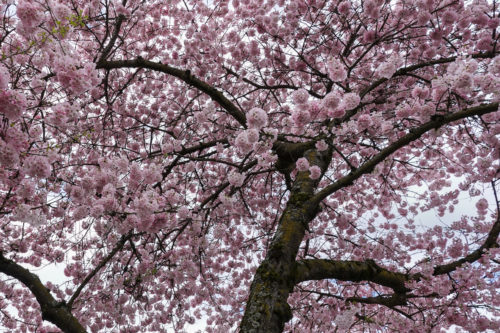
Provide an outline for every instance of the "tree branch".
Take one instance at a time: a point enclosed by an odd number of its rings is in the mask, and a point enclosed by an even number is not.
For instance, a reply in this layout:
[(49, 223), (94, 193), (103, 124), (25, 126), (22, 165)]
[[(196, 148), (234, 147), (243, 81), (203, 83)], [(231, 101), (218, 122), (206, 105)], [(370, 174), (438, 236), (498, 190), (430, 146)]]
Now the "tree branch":
[(121, 250), (126, 242), (132, 237), (132, 232), (127, 235), (123, 235), (120, 240), (109, 254), (88, 274), (71, 297), (67, 304), (68, 309), (72, 309), (72, 305), (85, 287), (90, 281), (113, 257), (117, 252)]
[(412, 278), (407, 275), (390, 271), (377, 265), (373, 260), (357, 261), (341, 261), (322, 259), (305, 259), (296, 262), (295, 281), (296, 284), (301, 282), (313, 280), (332, 279), (343, 281), (350, 281), (355, 282), (366, 281), (370, 281), (392, 289), (397, 293), (403, 293), (409, 291), (405, 286), (405, 282)]
[(485, 104), (438, 117), (414, 129), (410, 129), (409, 133), (399, 139), (381, 151), (359, 167), (327, 187), (320, 191), (310, 199), (316, 205), (331, 194), (342, 188), (349, 186), (356, 180), (365, 174), (372, 172), (377, 165), (399, 149), (418, 139), (423, 135), (429, 131), (458, 120), (474, 116), (478, 116), (497, 111), (499, 106), (498, 102), (495, 103)]
[(102, 52), (102, 53), (98, 62), (101, 62), (105, 60), (111, 51), (113, 47), (114, 46), (119, 34), (121, 26), (125, 18), (125, 16), (121, 15), (119, 15), (116, 22), (115, 27), (115, 28), (111, 37), (108, 44), (107, 44)]
[(40, 306), (43, 320), (50, 321), (64, 332), (69, 333), (86, 333), (85, 329), (75, 317), (71, 314), (70, 309), (65, 303), (56, 301), (47, 288), (43, 284), (37, 276), (13, 261), (4, 257), (2, 252), (0, 252), (0, 272), (1, 272), (18, 280), (22, 283), (32, 292)]
[[(406, 75), (411, 72), (425, 67), (454, 62), (457, 58), (455, 55), (454, 57), (450, 57), (433, 60), (426, 62), (421, 63), (402, 68), (398, 70), (394, 73), (393, 77)], [(361, 99), (371, 91), (380, 85), (389, 80), (385, 78), (382, 78), (372, 83), (370, 86), (369, 86), (361, 91), (360, 94)], [(488, 52), (484, 53), (480, 53), (474, 54), (471, 57), (475, 59), (492, 58), (496, 56), (499, 52)]]
[[(295, 271), (295, 284), (306, 281), (328, 279), (334, 279), (342, 281), (349, 281), (353, 282), (368, 281), (393, 289), (395, 294), (388, 296), (383, 296), (364, 298), (349, 298), (346, 300), (374, 304), (379, 304), (391, 307), (398, 305), (405, 305), (407, 297), (422, 297), (406, 294), (411, 290), (405, 287), (405, 283), (409, 281), (418, 281), (422, 279), (422, 274), (415, 274), (409, 275), (390, 271), (377, 265), (373, 260), (357, 261), (350, 261), (319, 259), (305, 259), (296, 262)], [(498, 247), (497, 239), (500, 233), (500, 214), (489, 233), (487, 238), (480, 248), (474, 251), (465, 257), (448, 264), (436, 266), (434, 269), (433, 276), (443, 275), (452, 272), (465, 263), (471, 263), (479, 260), (484, 253), (489, 249)], [(436, 293), (425, 297), (437, 297)]]
[(480, 259), (483, 254), (489, 249), (496, 248), (500, 245), (496, 242), (500, 233), (500, 215), (497, 215), (497, 219), (493, 225), (485, 241), (479, 248), (463, 258), (447, 264), (436, 266), (434, 269), (433, 275), (436, 276), (446, 274), (451, 272), (455, 270), (462, 265), (466, 263), (471, 263), (476, 261)]
[(229, 113), (235, 119), (244, 127), (246, 128), (246, 119), (245, 115), (237, 106), (224, 96), (222, 92), (216, 89), (216, 88), (192, 75), (189, 70), (183, 70), (164, 64), (143, 59), (142, 57), (130, 60), (122, 60), (106, 61), (102, 60), (96, 63), (96, 69), (107, 69), (107, 70), (123, 68), (144, 68), (174, 76), (181, 80), (205, 93), (209, 96)]
[(405, 294), (397, 293), (387, 296), (363, 297), (350, 297), (345, 300), (349, 302), (354, 302), (368, 304), (378, 304), (383, 305), (390, 308), (394, 310), (393, 307), (407, 305), (407, 299)]

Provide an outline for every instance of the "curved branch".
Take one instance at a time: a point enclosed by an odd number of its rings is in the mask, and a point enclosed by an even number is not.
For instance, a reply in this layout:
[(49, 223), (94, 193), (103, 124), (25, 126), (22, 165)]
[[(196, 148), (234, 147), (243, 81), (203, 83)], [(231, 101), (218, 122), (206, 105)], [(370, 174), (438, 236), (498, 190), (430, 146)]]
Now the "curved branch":
[(71, 297), (67, 304), (67, 308), (71, 309), (73, 304), (82, 291), (85, 287), (90, 281), (113, 257), (116, 253), (122, 249), (124, 245), (133, 235), (131, 233), (127, 235), (123, 235), (120, 240), (109, 254), (88, 274), (85, 278)]
[(190, 70), (183, 70), (164, 64), (143, 59), (142, 57), (130, 60), (122, 60), (106, 61), (102, 60), (96, 63), (96, 69), (107, 69), (107, 70), (123, 68), (139, 68), (148, 69), (173, 76), (196, 88), (205, 93), (209, 96), (222, 107), (235, 119), (244, 127), (246, 128), (246, 119), (245, 115), (237, 106), (224, 96), (222, 92), (218, 90), (214, 87), (191, 74)]
[(43, 285), (38, 276), (32, 273), (28, 270), (19, 265), (13, 261), (4, 257), (2, 252), (0, 252), (0, 272), (1, 272), (18, 280), (22, 283), (32, 292), (40, 306), (43, 320), (50, 321), (64, 332), (69, 333), (86, 333), (85, 329), (75, 317), (71, 314), (70, 309), (65, 303), (56, 301), (48, 289)]
[[(425, 67), (454, 62), (458, 58), (454, 55), (453, 57), (443, 58), (417, 64), (402, 68), (398, 70), (394, 73), (393, 77), (406, 75), (411, 72)], [(370, 85), (361, 91), (360, 94), (361, 99), (371, 91), (380, 85), (389, 80), (385, 78), (381, 78)], [(499, 52), (488, 52), (484, 53), (480, 53), (474, 54), (471, 57), (475, 59), (492, 58), (496, 56)]]
[(346, 299), (346, 301), (353, 302), (368, 304), (376, 304), (383, 305), (390, 308), (394, 310), (393, 307), (407, 305), (407, 298), (405, 294), (396, 293), (388, 296), (361, 297), (351, 297)]
[(295, 271), (295, 283), (313, 280), (332, 279), (355, 282), (366, 281), (370, 281), (392, 289), (397, 293), (403, 293), (409, 291), (405, 286), (405, 282), (412, 278), (410, 276), (400, 273), (390, 271), (377, 265), (373, 260), (357, 261), (342, 261), (322, 259), (305, 259), (296, 262)]
[(496, 248), (500, 245), (496, 242), (500, 233), (500, 215), (498, 215), (496, 220), (491, 229), (485, 241), (479, 248), (463, 258), (447, 264), (437, 266), (434, 268), (433, 275), (436, 276), (446, 274), (451, 272), (455, 270), (462, 265), (466, 263), (472, 263), (480, 259), (485, 252), (489, 249)]
[(466, 109), (453, 113), (437, 117), (422, 125), (414, 129), (410, 129), (409, 133), (399, 139), (381, 151), (359, 167), (330, 185), (320, 191), (309, 200), (314, 204), (317, 204), (330, 195), (338, 190), (346, 187), (350, 185), (356, 180), (365, 174), (372, 172), (377, 165), (399, 149), (418, 139), (423, 135), (429, 131), (458, 120), (474, 116), (478, 116), (497, 111), (499, 107), (499, 102), (482, 105)]

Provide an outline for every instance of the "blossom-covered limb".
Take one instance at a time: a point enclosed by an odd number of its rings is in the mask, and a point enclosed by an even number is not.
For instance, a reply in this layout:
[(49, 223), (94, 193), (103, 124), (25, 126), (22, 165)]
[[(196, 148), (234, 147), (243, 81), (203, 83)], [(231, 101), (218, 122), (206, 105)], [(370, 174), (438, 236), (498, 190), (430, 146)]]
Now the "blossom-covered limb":
[[(417, 64), (412, 65), (396, 70), (393, 76), (404, 76), (414, 71), (431, 66), (443, 64), (451, 63), (457, 60), (456, 56), (451, 57), (446, 57), (438, 59), (428, 61)], [(360, 96), (363, 97), (370, 92), (388, 80), (387, 78), (380, 78), (369, 86), (360, 92)], [(500, 53), (497, 51), (495, 52), (488, 52), (478, 53), (472, 54), (471, 58), (476, 59), (480, 59), (493, 58)]]
[(86, 331), (77, 319), (72, 315), (69, 307), (63, 302), (56, 301), (50, 292), (50, 290), (45, 287), (38, 277), (38, 276), (11, 260), (4, 257), (3, 253), (0, 251), (0, 272), (1, 272), (18, 280), (22, 283), (32, 292), (40, 306), (43, 319), (51, 322), (54, 324), (64, 332), (69, 333), (85, 333)]
[(243, 126), (246, 127), (246, 119), (245, 114), (220, 91), (213, 86), (207, 83), (191, 74), (189, 70), (183, 70), (169, 66), (169, 65), (151, 61), (139, 57), (131, 60), (119, 60), (101, 61), (96, 64), (96, 68), (109, 70), (123, 68), (142, 68), (164, 73), (178, 78), (186, 83), (195, 87), (209, 96), (220, 105)]
[(498, 215), (497, 218), (489, 232), (487, 237), (483, 244), (477, 249), (466, 256), (460, 259), (447, 264), (435, 266), (433, 274), (434, 276), (446, 274), (452, 272), (462, 265), (466, 263), (472, 263), (480, 259), (484, 255), (487, 250), (494, 248), (498, 248), (498, 237), (500, 233), (500, 215)]
[(314, 202), (319, 202), (333, 193), (352, 184), (358, 178), (373, 171), (376, 166), (399, 149), (418, 139), (427, 132), (458, 120), (468, 118), (475, 116), (479, 116), (497, 111), (499, 106), (499, 102), (495, 102), (465, 109), (460, 111), (436, 117), (416, 128), (411, 129), (408, 133), (384, 149), (353, 171), (329, 185), (320, 191), (310, 199)]
[(75, 291), (67, 303), (67, 308), (71, 309), (73, 304), (76, 300), (82, 291), (85, 287), (96, 274), (116, 255), (123, 247), (126, 242), (134, 236), (130, 233), (122, 236), (120, 240), (108, 255), (99, 262), (99, 263), (85, 278)]

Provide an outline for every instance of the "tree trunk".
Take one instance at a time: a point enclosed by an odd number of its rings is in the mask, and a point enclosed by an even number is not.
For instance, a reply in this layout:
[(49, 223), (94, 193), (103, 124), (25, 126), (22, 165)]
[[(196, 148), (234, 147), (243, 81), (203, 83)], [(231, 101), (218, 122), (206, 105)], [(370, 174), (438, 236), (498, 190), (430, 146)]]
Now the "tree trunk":
[(282, 332), (286, 322), (292, 318), (291, 310), (287, 302), (288, 297), (294, 286), (295, 276), (294, 272), (295, 260), (300, 244), (305, 233), (305, 225), (307, 225), (307, 218), (309, 214), (304, 213), (306, 208), (289, 203), (283, 214), (277, 231), (265, 259), (258, 268), (251, 286), (250, 293), (244, 317), (240, 327), (241, 332), (250, 333), (262, 332), (263, 333)]
[[(309, 202), (319, 181), (309, 179), (309, 171), (297, 173), (287, 205), (280, 219), (277, 230), (271, 243), (265, 259), (258, 268), (251, 286), (250, 293), (245, 312), (240, 328), (240, 332), (249, 333), (270, 333), (283, 331), (285, 323), (292, 318), (292, 313), (287, 301), (289, 294), (293, 289), (296, 279), (295, 273), (296, 267), (296, 257), (307, 227), (310, 221), (316, 216), (318, 209), (317, 204)], [(310, 163), (324, 167), (325, 163), (317, 152), (310, 151), (305, 154)]]

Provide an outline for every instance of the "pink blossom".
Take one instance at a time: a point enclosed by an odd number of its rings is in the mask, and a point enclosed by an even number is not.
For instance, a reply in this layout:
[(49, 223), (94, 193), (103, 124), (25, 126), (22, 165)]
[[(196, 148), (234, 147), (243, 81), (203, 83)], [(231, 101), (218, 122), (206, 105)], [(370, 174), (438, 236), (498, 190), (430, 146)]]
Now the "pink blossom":
[(309, 95), (309, 94), (306, 89), (302, 88), (297, 90), (292, 93), (292, 100), (294, 104), (299, 105), (304, 104), (308, 101)]
[(104, 186), (102, 190), (102, 196), (105, 197), (109, 196), (112, 197), (115, 195), (116, 189), (114, 185), (110, 183)]
[(144, 179), (145, 184), (154, 184), (161, 181), (162, 179), (162, 171), (160, 166), (157, 166), (153, 165), (148, 168), (145, 171), (143, 175)]
[(16, 91), (8, 90), (0, 91), (0, 113), (4, 115), (8, 119), (12, 121), (19, 119), (27, 106), (27, 102), (25, 97), (23, 93)]
[(492, 40), (490, 36), (485, 36), (479, 40), (476, 45), (477, 49), (483, 51), (488, 51), (492, 49)]
[(341, 2), (340, 2), (337, 8), (338, 8), (339, 13), (344, 14), (342, 15), (347, 15), (349, 12), (351, 5), (350, 1), (343, 1)]
[(223, 193), (219, 194), (218, 198), (222, 204), (225, 208), (232, 208), (235, 200), (231, 197), (230, 197)]
[(454, 85), (455, 88), (460, 89), (464, 89), (469, 88), (472, 84), (472, 75), (466, 72), (464, 72), (455, 76), (453, 81)]
[(495, 18), (490, 18), (487, 24), (488, 28), (492, 29), (496, 29), (500, 24), (500, 18), (498, 17), (493, 17)]
[(385, 133), (383, 134), (390, 132), (393, 128), (393, 124), (390, 122), (382, 122), (380, 129), (381, 133)]
[(70, 192), (70, 197), (73, 202), (80, 203), (84, 203), (86, 199), (86, 194), (82, 187), (76, 186), (72, 186)]
[(446, 10), (442, 15), (442, 17), (443, 23), (448, 24), (452, 24), (456, 22), (458, 17), (456, 11), (450, 10)]
[(358, 94), (354, 93), (348, 93), (343, 96), (342, 104), (345, 109), (349, 110), (353, 109), (358, 106), (360, 102), (360, 98)]
[(303, 157), (301, 158), (299, 158), (296, 162), (296, 166), (297, 170), (303, 172), (303, 171), (307, 171), (309, 168), (309, 163), (307, 159)]
[(339, 109), (331, 110), (328, 113), (328, 114), (330, 117), (335, 118), (340, 118), (344, 116), (346, 111), (344, 108), (337, 108)]
[(249, 141), (248, 136), (246, 131), (241, 131), (236, 138), (234, 142), (234, 145), (238, 148), (241, 153), (245, 154), (249, 153), (252, 150), (253, 144)]
[(409, 117), (412, 113), (412, 111), (410, 107), (406, 104), (405, 104), (398, 106), (395, 113), (398, 118), (405, 118)]
[(72, 212), (72, 218), (76, 221), (82, 220), (90, 215), (89, 208), (86, 206), (77, 206)]
[(309, 168), (310, 176), (311, 179), (318, 179), (321, 175), (321, 170), (319, 166), (314, 165)]
[(32, 155), (27, 157), (24, 161), (24, 165), (23, 165), (25, 172), (29, 175), (33, 177), (42, 178), (46, 178), (50, 176), (51, 172), (51, 166), (49, 163), (47, 158), (43, 156)]
[(418, 86), (413, 89), (411, 94), (413, 98), (418, 99), (423, 99), (427, 98), (429, 94), (429, 90)]
[(341, 61), (335, 58), (334, 58), (329, 61), (328, 61), (326, 66), (329, 78), (334, 81), (342, 81), (346, 79), (347, 77), (347, 72), (345, 68), (345, 67)]
[(140, 197), (135, 199), (133, 204), (135, 208), (138, 217), (142, 219), (150, 218), (155, 211), (159, 209), (157, 197), (156, 193), (152, 191), (146, 191)]
[(431, 31), (429, 35), (429, 36), (432, 40), (437, 41), (441, 40), (443, 36), (443, 34), (442, 30), (436, 29), (432, 31)]
[(277, 156), (273, 154), (268, 152), (265, 152), (263, 153), (257, 157), (258, 161), (258, 165), (263, 168), (267, 168), (277, 161)]
[(300, 108), (293, 110), (292, 116), (292, 120), (297, 127), (301, 128), (308, 124), (311, 120), (311, 116), (309, 112), (305, 110), (301, 110)]
[(481, 198), (476, 204), (476, 209), (477, 207), (478, 211), (486, 211), (486, 210), (488, 207), (488, 202), (485, 198)]
[(43, 18), (43, 11), (36, 2), (29, 0), (20, 0), (17, 4), (16, 14), (22, 24), (22, 28), (28, 33), (32, 33), (35, 28), (38, 25), (42, 22)]
[(461, 256), (463, 251), (463, 244), (461, 240), (454, 240), (453, 244), (449, 247), (448, 252), (449, 250), (449, 255), (453, 258), (457, 258)]
[(68, 55), (58, 56), (54, 62), (54, 68), (56, 72), (56, 77), (60, 84), (74, 95), (78, 95), (90, 89), (99, 82), (98, 72), (97, 71), (94, 64), (87, 63), (82, 67), (77, 63), (77, 59)]
[(32, 207), (26, 204), (19, 204), (21, 205), (17, 206), (13, 213), (13, 214), (10, 219), (17, 221), (26, 222), (30, 220), (32, 215), (31, 211)]
[(477, 25), (479, 26), (483, 26), (487, 24), (489, 20), (489, 17), (484, 13), (477, 12), (474, 16), (472, 20), (472, 23)]
[(315, 146), (318, 151), (324, 151), (328, 149), (328, 145), (326, 144), (324, 140), (319, 140), (321, 141), (316, 142)]
[(250, 128), (253, 128), (260, 129), (268, 124), (268, 118), (267, 114), (263, 109), (257, 108), (253, 108), (248, 112), (247, 117), (247, 123)]
[(119, 15), (128, 16), (130, 13), (130, 9), (127, 8), (122, 5), (121, 2), (119, 2), (114, 6), (116, 6), (115, 9), (117, 15)]
[(397, 67), (396, 68), (397, 65), (394, 60), (395, 59), (389, 58), (387, 62), (380, 64), (378, 68), (377, 69), (377, 73), (380, 77), (384, 78), (389, 79), (393, 76), (396, 71)]
[(265, 130), (265, 134), (269, 136), (270, 136), (272, 141), (276, 141), (277, 139), (278, 134), (278, 130), (274, 128), (268, 128), (266, 129)]
[(380, 10), (379, 6), (375, 0), (369, 0), (364, 2), (364, 10), (369, 17), (374, 19), (378, 18), (380, 11)]
[(72, 14), (71, 10), (67, 6), (63, 4), (58, 2), (52, 7), (52, 11), (55, 17), (58, 21), (68, 21)]
[(11, 220), (18, 221), (30, 224), (33, 226), (40, 226), (46, 224), (47, 220), (45, 214), (34, 211), (30, 205), (24, 204), (20, 204), (14, 211), (11, 217)]
[(423, 25), (427, 24), (431, 18), (431, 14), (427, 11), (422, 11), (418, 13), (417, 20), (418, 24)]
[(492, 59), (488, 67), (489, 70), (491, 74), (493, 74), (500, 75), (500, 55)]
[(173, 143), (169, 141), (170, 142), (165, 142), (162, 146), (162, 152), (166, 154), (172, 153), (174, 150), (174, 145)]
[(340, 102), (340, 97), (338, 93), (336, 92), (331, 92), (327, 94), (322, 101), (322, 103), (323, 107), (329, 110), (336, 109)]
[(191, 214), (191, 213), (188, 207), (184, 206), (181, 206), (177, 211), (177, 215), (178, 213), (179, 218), (184, 219), (190, 216)]
[(252, 128), (247, 130), (246, 131), (247, 138), (249, 143), (254, 143), (258, 141), (259, 139), (259, 132), (256, 128)]
[(366, 114), (361, 114), (363, 115), (359, 116), (357, 121), (358, 123), (358, 130), (362, 131), (363, 130), (371, 126), (372, 122), (370, 115)]
[(236, 187), (240, 187), (242, 186), (245, 179), (244, 175), (234, 171), (231, 171), (228, 176), (228, 180), (231, 185)]
[(16, 148), (12, 145), (7, 143), (4, 141), (0, 139), (0, 164), (1, 164), (5, 167), (11, 167), (16, 166), (19, 162), (19, 153)]
[(375, 41), (376, 37), (376, 31), (372, 30), (368, 30), (364, 32), (363, 37), (363, 41), (367, 43), (371, 43)]
[(348, 309), (350, 310), (345, 310), (338, 314), (335, 318), (335, 324), (337, 325), (337, 329), (341, 332), (347, 332), (356, 319), (355, 317), (355, 313), (358, 312), (354, 309)]
[(2, 64), (0, 64), (0, 90), (4, 90), (7, 89), (8, 85), (8, 84), (10, 81), (10, 75), (7, 68)]

